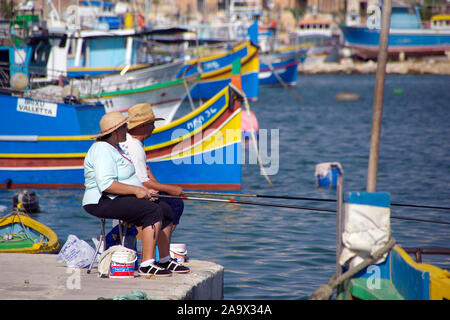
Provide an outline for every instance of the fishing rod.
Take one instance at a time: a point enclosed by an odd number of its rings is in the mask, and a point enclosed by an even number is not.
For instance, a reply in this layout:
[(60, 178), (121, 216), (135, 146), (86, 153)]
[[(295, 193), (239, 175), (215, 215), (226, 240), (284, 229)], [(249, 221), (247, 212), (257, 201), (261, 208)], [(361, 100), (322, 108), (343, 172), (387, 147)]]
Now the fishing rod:
[(297, 209), (327, 212), (336, 212), (336, 210), (332, 209), (319, 208), (300, 206), (281, 204), (256, 202), (231, 199), (227, 199), (207, 198), (201, 197), (179, 196), (166, 195), (156, 194), (152, 194), (151, 197), (166, 198), (175, 198), (185, 200), (195, 200), (204, 201), (219, 202), (226, 203), (241, 204), (254, 205), (265, 206)]
[[(167, 195), (155, 194), (151, 194), (151, 197), (162, 198), (170, 198), (186, 200), (194, 200), (216, 202), (238, 204), (255, 205), (264, 206), (285, 208), (305, 210), (327, 212), (334, 213), (337, 211), (334, 209), (330, 209), (310, 207), (280, 204), (261, 202), (246, 201), (230, 199), (205, 198), (201, 197), (179, 196)], [(390, 217), (394, 219), (426, 222), (440, 224), (450, 225), (450, 222), (432, 220), (413, 218), (408, 217), (392, 216)]]
[[(195, 194), (210, 195), (226, 197), (228, 196), (233, 197), (247, 197), (270, 198), (275, 199), (298, 200), (315, 201), (332, 202), (336, 202), (336, 199), (327, 199), (317, 198), (305, 197), (283, 196), (268, 195), (254, 194), (249, 194), (227, 193), (201, 192), (185, 192), (185, 194)], [(435, 209), (446, 210), (450, 210), (450, 207), (446, 207), (426, 205), (409, 204), (395, 203), (391, 203), (392, 206), (411, 207), (418, 208)]]

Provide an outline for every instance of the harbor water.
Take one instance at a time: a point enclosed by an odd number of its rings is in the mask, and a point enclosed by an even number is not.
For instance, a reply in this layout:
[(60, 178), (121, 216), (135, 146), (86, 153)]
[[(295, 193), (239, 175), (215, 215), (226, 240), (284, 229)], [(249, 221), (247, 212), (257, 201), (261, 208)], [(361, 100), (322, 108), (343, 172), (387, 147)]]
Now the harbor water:
[[(365, 191), (369, 153), (375, 75), (299, 75), (296, 87), (292, 88), (303, 100), (299, 101), (284, 88), (260, 88), (260, 100), (250, 104), (259, 121), (259, 128), (267, 131), (270, 148), (262, 156), (274, 187), (270, 188), (256, 163), (250, 163), (252, 149), (248, 147), (244, 150), (245, 159), (242, 170), (242, 193), (297, 196), (330, 199), (336, 199), (335, 188), (317, 188), (314, 175), (315, 165), (322, 162), (340, 162), (344, 171), (344, 191)], [(185, 200), (184, 214), (171, 242), (186, 243), (189, 257), (216, 262), (225, 267), (224, 299), (307, 299), (319, 285), (327, 283), (335, 270), (336, 217), (334, 213), (249, 205), (243, 205)], [(407, 203), (450, 207), (450, 76), (424, 75), (388, 75), (386, 79), (377, 184), (377, 191), (389, 192), (393, 203)], [(42, 213), (32, 215), (35, 219), (53, 228), (63, 245), (70, 233), (88, 241), (100, 233), (100, 222), (81, 209), (82, 190), (36, 190)], [(395, 219), (391, 219), (392, 235), (401, 247), (450, 248), (450, 225)], [(450, 211), (391, 207), (391, 214), (396, 216), (450, 222)], [(244, 200), (336, 209), (334, 202), (286, 201), (256, 198)], [(424, 261), (450, 270), (450, 256), (424, 256)], [(0, 205), (10, 207), (15, 190), (0, 190)], [(358, 93), (361, 98), (356, 101), (336, 101), (335, 95), (342, 92)], [(190, 108), (188, 103), (181, 108)]]

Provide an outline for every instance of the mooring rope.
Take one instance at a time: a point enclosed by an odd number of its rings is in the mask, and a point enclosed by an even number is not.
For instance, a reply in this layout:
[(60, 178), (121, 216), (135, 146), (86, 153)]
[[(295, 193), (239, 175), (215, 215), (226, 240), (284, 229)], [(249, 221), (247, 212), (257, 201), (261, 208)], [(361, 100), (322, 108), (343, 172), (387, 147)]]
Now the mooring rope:
[(349, 279), (362, 270), (368, 266), (374, 263), (379, 259), (386, 253), (390, 251), (395, 244), (395, 239), (391, 237), (387, 243), (383, 247), (378, 250), (372, 255), (365, 259), (363, 262), (352, 268), (351, 268), (338, 277), (336, 272), (331, 278), (328, 283), (324, 285), (320, 285), (312, 294), (310, 300), (328, 300), (332, 296), (334, 289), (345, 281)]

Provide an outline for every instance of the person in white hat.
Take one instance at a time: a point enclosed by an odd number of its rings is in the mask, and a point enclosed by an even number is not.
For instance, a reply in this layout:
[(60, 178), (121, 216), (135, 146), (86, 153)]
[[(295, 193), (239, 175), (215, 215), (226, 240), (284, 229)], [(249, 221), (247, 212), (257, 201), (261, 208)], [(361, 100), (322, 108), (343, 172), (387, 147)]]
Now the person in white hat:
[[(179, 196), (184, 194), (182, 188), (176, 185), (160, 183), (154, 176), (151, 170), (147, 164), (146, 154), (144, 148), (144, 140), (150, 137), (155, 127), (153, 122), (165, 119), (155, 117), (151, 105), (147, 103), (141, 103), (135, 105), (128, 109), (128, 114), (130, 118), (128, 122), (128, 131), (126, 141), (119, 143), (120, 148), (124, 153), (133, 163), (135, 167), (136, 173), (142, 184), (147, 188), (151, 190), (153, 194), (159, 193)], [(173, 223), (171, 233), (172, 234), (179, 222), (184, 209), (184, 204), (182, 199), (168, 198), (160, 198), (158, 202), (165, 202), (171, 206), (173, 214)], [(164, 256), (160, 255), (159, 261), (161, 264), (170, 263), (173, 259), (169, 256)]]
[(123, 220), (142, 227), (142, 241), (143, 245), (142, 260), (138, 273), (142, 275), (170, 276), (172, 272), (185, 273), (190, 271), (186, 266), (173, 265), (166, 267), (162, 266), (155, 262), (155, 245), (157, 244), (161, 255), (169, 255), (169, 240), (172, 227), (172, 210), (168, 204), (151, 201), (151, 191), (144, 187), (136, 175), (133, 164), (117, 148), (118, 143), (126, 140), (127, 126), (127, 119), (119, 112), (112, 112), (104, 115), (100, 122), (101, 132), (94, 137), (98, 140), (90, 148), (84, 160), (85, 190), (82, 202), (84, 210), (97, 217), (102, 218)]

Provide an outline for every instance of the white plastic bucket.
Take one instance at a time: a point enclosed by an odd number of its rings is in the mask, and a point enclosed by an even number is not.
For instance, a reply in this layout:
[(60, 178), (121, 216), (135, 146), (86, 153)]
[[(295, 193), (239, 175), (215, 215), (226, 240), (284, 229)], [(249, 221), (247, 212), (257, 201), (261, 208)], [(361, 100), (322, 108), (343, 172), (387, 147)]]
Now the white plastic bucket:
[(137, 258), (136, 254), (128, 251), (117, 251), (112, 254), (111, 258), (110, 271), (109, 278), (134, 278), (134, 269), (135, 265), (134, 264)]
[(170, 255), (176, 262), (180, 263), (184, 263), (186, 260), (187, 251), (186, 244), (171, 244), (170, 247)]

